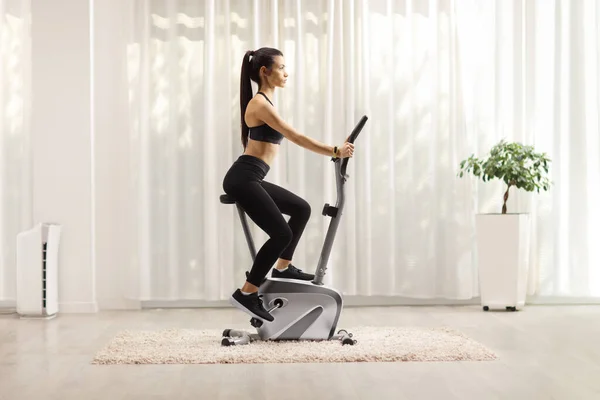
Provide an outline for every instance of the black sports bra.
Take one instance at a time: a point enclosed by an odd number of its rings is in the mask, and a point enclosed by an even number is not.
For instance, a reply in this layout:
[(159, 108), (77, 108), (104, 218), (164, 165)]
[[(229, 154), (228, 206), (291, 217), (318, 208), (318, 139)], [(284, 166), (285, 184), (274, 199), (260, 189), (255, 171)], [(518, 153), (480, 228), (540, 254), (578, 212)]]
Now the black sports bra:
[[(284, 137), (283, 135), (268, 125), (267, 124), (263, 124), (258, 126), (253, 127), (249, 127), (249, 138), (254, 140), (272, 143), (276, 144), (280, 144)], [(260, 91), (257, 93), (263, 95), (268, 102), (273, 106), (271, 102), (265, 94)]]

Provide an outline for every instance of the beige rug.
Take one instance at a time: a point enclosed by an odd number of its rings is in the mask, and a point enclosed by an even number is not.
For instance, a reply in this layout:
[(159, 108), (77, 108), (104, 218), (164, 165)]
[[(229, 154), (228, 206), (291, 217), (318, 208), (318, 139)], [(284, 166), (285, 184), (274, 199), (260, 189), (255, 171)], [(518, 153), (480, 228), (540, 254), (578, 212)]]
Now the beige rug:
[(169, 329), (154, 331), (125, 331), (120, 333), (103, 349), (98, 352), (91, 364), (214, 364), (251, 363), (320, 363), (365, 362), (442, 361), (487, 361), (497, 359), (492, 351), (461, 333), (448, 328), (376, 327), (359, 327), (346, 330), (352, 333), (357, 342), (354, 346), (343, 345), (338, 341), (322, 341), (318, 342), (298, 341), (266, 342), (255, 341), (247, 345), (233, 346), (221, 346), (222, 330)]

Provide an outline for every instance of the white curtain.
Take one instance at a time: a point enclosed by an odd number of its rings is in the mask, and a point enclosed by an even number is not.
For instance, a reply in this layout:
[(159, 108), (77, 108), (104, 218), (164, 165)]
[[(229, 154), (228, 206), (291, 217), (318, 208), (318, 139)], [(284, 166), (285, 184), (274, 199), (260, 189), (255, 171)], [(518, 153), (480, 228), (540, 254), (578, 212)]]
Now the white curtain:
[[(130, 35), (127, 47), (130, 130), (132, 169), (131, 195), (136, 199), (136, 230), (129, 297), (144, 300), (225, 300), (242, 282), (252, 263), (234, 207), (218, 203), (223, 175), (242, 151), (239, 128), (239, 78), (243, 52), (265, 46), (282, 49), (290, 76), (287, 89), (277, 92), (273, 102), (281, 115), (299, 131), (328, 144), (341, 143), (363, 114), (369, 117), (350, 163), (346, 206), (325, 279), (347, 295), (376, 295), (418, 298), (470, 299), (478, 296), (474, 217), (477, 212), (498, 212), (504, 188), (497, 182), (484, 184), (456, 177), (458, 162), (472, 153), (482, 155), (501, 138), (521, 141), (551, 155), (551, 177), (555, 184), (549, 193), (512, 195), (508, 211), (533, 213), (530, 295), (600, 297), (600, 248), (592, 243), (600, 225), (598, 153), (600, 9), (595, 0), (470, 1), (437, 0), (225, 1), (139, 0), (130, 4)], [(285, 141), (267, 179), (291, 190), (309, 201), (314, 211), (294, 257), (294, 265), (308, 271), (314, 271), (329, 221), (321, 213), (324, 202), (335, 203), (333, 171), (330, 160)], [(258, 247), (267, 238), (259, 229), (252, 228)]]
[[(457, 2), (458, 29), (462, 78), (462, 98), (469, 150), (482, 153), (503, 137), (535, 145), (538, 150), (547, 152), (552, 159), (551, 175), (554, 185), (550, 192), (537, 195), (519, 193), (513, 206), (514, 211), (531, 213), (533, 219), (531, 268), (528, 293), (542, 296), (587, 298), (600, 296), (600, 248), (596, 245), (600, 223), (600, 214), (597, 209), (600, 202), (600, 157), (599, 125), (600, 103), (600, 6), (596, 0), (537, 0), (533, 1)], [(475, 209), (483, 212), (498, 211), (501, 199), (502, 186), (478, 184), (478, 195), (475, 200)]]
[(30, 91), (30, 2), (21, 0), (0, 0), (0, 302), (14, 302), (16, 295), (16, 233), (29, 228), (31, 221), (31, 196), (30, 121), (31, 96)]

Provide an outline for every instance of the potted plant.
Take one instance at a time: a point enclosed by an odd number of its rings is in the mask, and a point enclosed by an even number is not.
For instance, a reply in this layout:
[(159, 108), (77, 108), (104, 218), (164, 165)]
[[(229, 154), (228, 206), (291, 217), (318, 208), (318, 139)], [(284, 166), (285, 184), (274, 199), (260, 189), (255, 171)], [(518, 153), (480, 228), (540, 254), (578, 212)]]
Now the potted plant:
[(507, 202), (511, 188), (521, 189), (529, 192), (549, 190), (551, 183), (548, 178), (550, 160), (545, 153), (537, 153), (532, 146), (527, 146), (517, 142), (508, 142), (503, 139), (492, 148), (487, 158), (479, 159), (473, 155), (460, 162), (459, 178), (471, 174), (485, 182), (497, 179), (503, 181), (506, 186), (500, 213), (477, 213), (476, 223), (479, 283), (482, 307), (486, 312), (491, 308), (499, 308), (515, 311), (522, 308), (525, 303), (529, 267), (530, 219), (528, 213), (511, 213), (507, 211)]

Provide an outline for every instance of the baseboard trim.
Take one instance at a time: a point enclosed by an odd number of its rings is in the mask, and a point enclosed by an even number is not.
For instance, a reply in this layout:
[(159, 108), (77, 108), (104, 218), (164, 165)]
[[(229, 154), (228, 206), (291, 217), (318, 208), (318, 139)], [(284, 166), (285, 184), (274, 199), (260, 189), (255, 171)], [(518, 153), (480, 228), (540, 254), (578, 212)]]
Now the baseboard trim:
[(0, 300), (0, 315), (5, 315), (12, 314), (16, 313), (16, 301), (6, 300)]
[(344, 306), (355, 307), (367, 307), (390, 306), (452, 306), (475, 305), (480, 304), (479, 299), (477, 298), (461, 300), (455, 299), (448, 299), (436, 298), (432, 299), (418, 298), (410, 298), (395, 296), (344, 296)]
[(140, 300), (122, 299), (98, 299), (98, 307), (100, 311), (111, 310), (140, 310), (142, 307)]
[(146, 300), (140, 302), (141, 309), (180, 308), (222, 308), (230, 306), (229, 302), (225, 300), (217, 301), (193, 300)]
[(526, 306), (527, 304), (536, 305), (600, 305), (600, 297), (564, 297), (542, 296), (531, 296), (527, 298)]
[[(479, 297), (464, 300), (446, 299), (431, 299), (409, 298), (394, 296), (344, 296), (344, 307), (374, 307), (397, 306), (466, 306), (481, 305), (481, 301)], [(142, 309), (171, 308), (217, 308), (230, 307), (230, 303), (226, 300), (216, 301), (194, 300), (148, 300), (139, 302)], [(600, 298), (536, 296), (531, 296), (527, 298), (525, 305), (600, 305)]]
[[(143, 301), (116, 299), (102, 300), (100, 304), (93, 302), (72, 302), (59, 304), (59, 313), (96, 313), (100, 310), (132, 310), (166, 308), (223, 308), (230, 307), (230, 303), (226, 300), (216, 301), (194, 300), (151, 300)], [(480, 298), (476, 298), (465, 300), (427, 299), (415, 299), (392, 296), (344, 296), (344, 305), (348, 307), (406, 306), (453, 306), (480, 305)], [(600, 297), (594, 297), (588, 298), (580, 297), (531, 296), (527, 298), (526, 305), (600, 305)], [(16, 301), (0, 300), (0, 314), (11, 314), (16, 313)]]
[[(344, 307), (369, 307), (392, 306), (445, 306), (480, 305), (479, 298), (464, 300), (430, 299), (417, 299), (389, 296), (344, 296)], [(149, 300), (141, 302), (141, 309), (170, 308), (215, 308), (230, 307), (230, 303), (226, 300), (216, 301), (194, 300)]]
[(97, 302), (67, 302), (65, 303), (59, 303), (59, 309), (58, 314), (66, 314), (87, 313), (98, 313), (98, 306)]
[[(98, 313), (98, 304), (95, 302), (67, 302), (65, 303), (59, 303), (59, 310), (58, 314), (65, 313), (63, 314), (78, 313)], [(0, 314), (7, 314), (16, 313), (16, 301), (0, 301)]]

